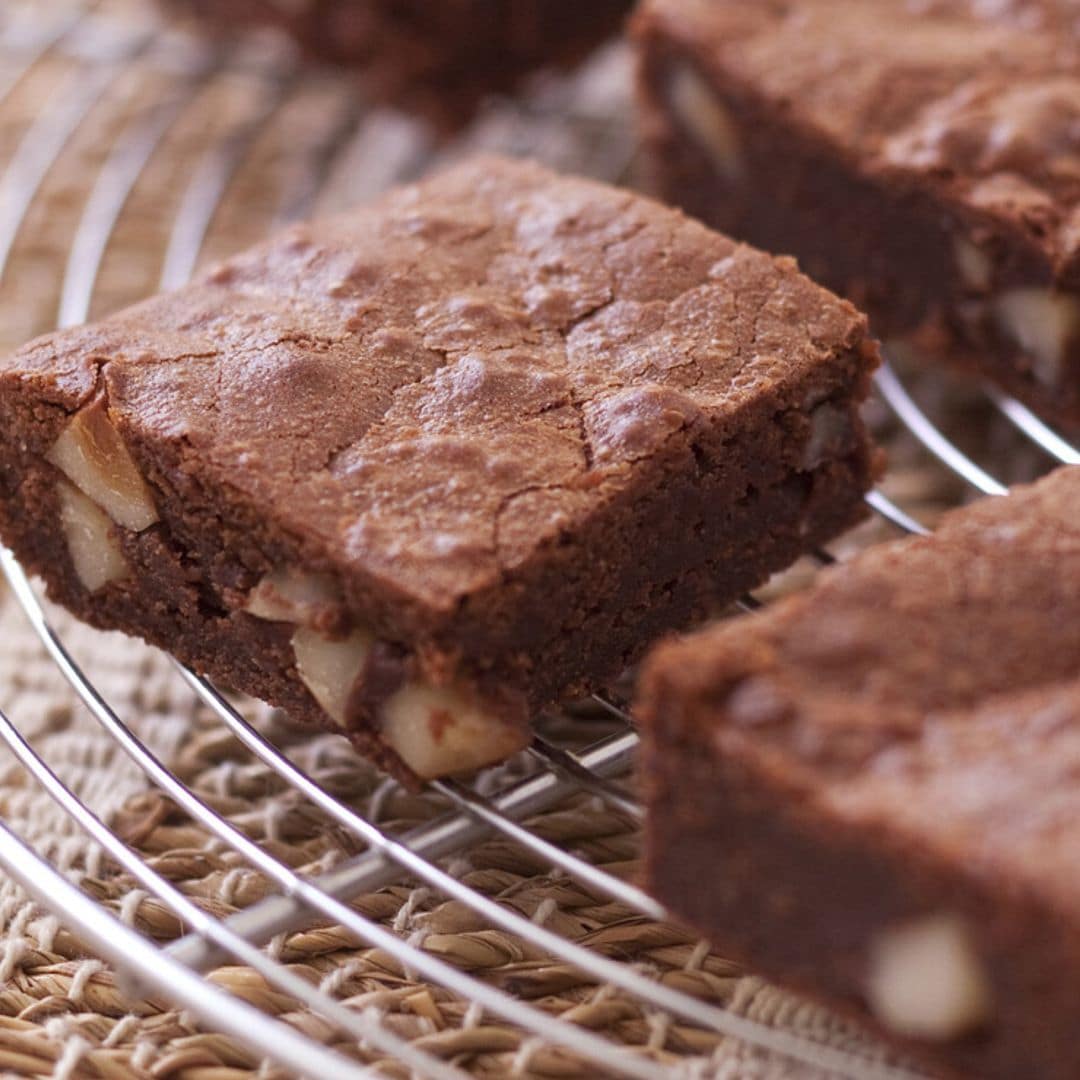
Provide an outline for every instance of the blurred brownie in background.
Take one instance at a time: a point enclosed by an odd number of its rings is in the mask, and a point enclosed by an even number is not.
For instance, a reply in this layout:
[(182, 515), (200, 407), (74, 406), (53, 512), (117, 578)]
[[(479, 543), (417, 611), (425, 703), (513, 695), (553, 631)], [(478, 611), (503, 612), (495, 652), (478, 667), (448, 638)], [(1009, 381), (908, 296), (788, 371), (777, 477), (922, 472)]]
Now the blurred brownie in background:
[(236, 0), (227, 4), (211, 0), (165, 0), (170, 9), (192, 14), (225, 30), (270, 25), (291, 34), (311, 57), (361, 69), (367, 89), (374, 95), (415, 106), (448, 127), (465, 119), (486, 93), (513, 88), (527, 73), (548, 65), (569, 65), (616, 32), (631, 6), (630, 0), (443, 0)]
[(847, 296), (869, 313), (878, 337), (903, 339), (931, 360), (945, 358), (995, 380), (1048, 417), (1075, 428), (1080, 422), (1080, 6), (1051, 0), (925, 0), (903, 3), (892, 0), (769, 0), (755, 4), (726, 0), (644, 0), (632, 29), (640, 55), (640, 90), (655, 176), (666, 197), (718, 228), (773, 251), (795, 254), (806, 273)]

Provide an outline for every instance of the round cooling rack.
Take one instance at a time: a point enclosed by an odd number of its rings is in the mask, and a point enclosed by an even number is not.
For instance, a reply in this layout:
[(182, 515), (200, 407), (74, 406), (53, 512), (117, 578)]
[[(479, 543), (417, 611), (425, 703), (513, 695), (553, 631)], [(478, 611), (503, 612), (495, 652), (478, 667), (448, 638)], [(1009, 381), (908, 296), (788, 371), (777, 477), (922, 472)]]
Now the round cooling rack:
[[(849, 1024), (734, 967), (678, 926), (633, 883), (641, 817), (632, 771), (637, 738), (617, 690), (539, 719), (530, 751), (465, 783), (445, 780), (414, 796), (379, 775), (339, 737), (303, 731), (266, 707), (231, 700), (155, 651), (129, 639), (92, 632), (45, 604), (9, 553), (1, 555), (9, 590), (0, 603), (0, 975), (0, 1070), (23, 1076), (229, 1080), (278, 1076), (664, 1076), (913, 1078), (918, 1075)], [(4, 3), (0, 16), (0, 348), (91, 317), (188, 278), (198, 265), (251, 243), (282, 222), (342, 207), (474, 149), (529, 154), (561, 168), (632, 184), (635, 150), (628, 58), (613, 45), (570, 76), (540, 78), (518, 99), (493, 101), (455, 141), (439, 142), (413, 120), (362, 102), (347, 78), (303, 69), (285, 45), (262, 37), (216, 46), (201, 42), (133, 0)], [(869, 498), (872, 521), (739, 604), (751, 610), (812, 578), (815, 568), (888, 536), (927, 530), (949, 505), (1080, 458), (1080, 453), (1013, 400), (889, 366), (880, 374), (870, 419), (893, 451), (888, 478)]]

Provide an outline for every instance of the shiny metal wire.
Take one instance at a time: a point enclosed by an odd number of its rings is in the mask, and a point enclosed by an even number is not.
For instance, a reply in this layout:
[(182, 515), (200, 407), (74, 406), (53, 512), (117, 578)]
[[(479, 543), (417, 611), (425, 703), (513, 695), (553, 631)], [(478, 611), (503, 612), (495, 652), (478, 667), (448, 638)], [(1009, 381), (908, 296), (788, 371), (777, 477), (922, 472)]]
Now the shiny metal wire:
[[(455, 780), (433, 785), (452, 807), (445, 817), (398, 838), (331, 796), (260, 734), (210, 683), (181, 668), (178, 675), (248, 751), (336, 824), (366, 844), (366, 851), (321, 877), (303, 878), (249, 839), (207, 805), (151, 752), (97, 690), (52, 628), (34, 590), (10, 552), (1, 552), (0, 565), (24, 612), (62, 674), (91, 713), (156, 786), (225, 845), (277, 885), (278, 893), (223, 921), (200, 910), (151, 868), (68, 789), (21, 734), (17, 722), (0, 711), (0, 738), (62, 809), (149, 893), (161, 899), (189, 927), (187, 935), (162, 950), (89, 899), (0, 822), (0, 865), (138, 987), (170, 999), (294, 1073), (362, 1078), (371, 1072), (204, 981), (200, 974), (228, 957), (249, 966), (350, 1037), (399, 1060), (421, 1076), (458, 1077), (461, 1071), (392, 1034), (374, 1014), (355, 1012), (300, 978), (260, 948), (273, 937), (322, 917), (331, 919), (416, 972), (541, 1039), (565, 1047), (601, 1071), (648, 1080), (660, 1074), (655, 1062), (452, 967), (357, 913), (347, 902), (355, 895), (406, 879), (420, 881), (594, 980), (621, 988), (654, 1009), (834, 1074), (871, 1080), (913, 1080), (918, 1074), (775, 1030), (666, 986), (635, 967), (575, 944), (466, 886), (439, 862), (493, 834), (501, 835), (601, 895), (648, 919), (662, 920), (666, 911), (643, 891), (544, 839), (521, 822), (586, 792), (632, 821), (641, 821), (642, 808), (615, 779), (632, 764), (638, 740), (627, 713), (605, 696), (595, 701), (624, 725), (623, 730), (580, 754), (571, 753), (536, 736), (530, 751), (539, 771), (488, 795)], [(84, 48), (88, 35), (100, 40), (104, 31), (96, 15), (18, 29), (22, 60), (0, 75), (0, 101), (44, 54), (63, 49), (88, 57), (25, 134), (0, 175), (0, 277), (42, 182), (93, 107), (135, 57), (162, 45), (158, 26), (112, 26), (107, 53)], [(139, 179), (203, 86), (236, 58), (192, 45), (176, 62), (176, 88), (139, 115), (119, 138), (92, 186), (67, 260), (56, 324), (69, 327), (87, 318), (111, 236)], [(257, 137), (272, 119), (293, 85), (296, 71), (277, 63), (260, 72), (266, 87), (260, 106), (227, 137), (208, 146), (194, 170), (172, 223), (161, 275), (163, 288), (180, 284), (194, 271), (218, 205)], [(922, 412), (891, 367), (879, 374), (878, 391), (904, 424), (943, 464), (983, 494), (1001, 494), (1006, 487), (959, 450)], [(996, 407), (1054, 460), (1080, 463), (1080, 453), (1013, 399), (989, 390)], [(286, 218), (311, 207), (334, 154), (329, 144), (317, 152), (278, 216)], [(927, 528), (878, 490), (868, 496), (869, 507), (905, 533), (925, 533)], [(740, 605), (750, 611), (761, 603), (748, 595)], [(362, 113), (360, 105), (348, 115), (353, 124)]]

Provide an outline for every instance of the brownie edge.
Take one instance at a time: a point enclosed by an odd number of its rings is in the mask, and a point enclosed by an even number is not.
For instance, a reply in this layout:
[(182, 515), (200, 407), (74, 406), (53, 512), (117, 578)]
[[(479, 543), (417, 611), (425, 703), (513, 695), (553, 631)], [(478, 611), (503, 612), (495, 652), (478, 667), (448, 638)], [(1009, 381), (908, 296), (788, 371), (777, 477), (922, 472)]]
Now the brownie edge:
[(642, 769), (647, 801), (646, 874), (650, 892), (734, 959), (855, 1017), (898, 1045), (951, 1074), (1003, 1080), (1025, 1075), (1064, 1080), (1080, 1072), (1073, 1031), (1080, 980), (1079, 776), (1080, 772), (1080, 466), (949, 515), (934, 536), (878, 546), (823, 575), (813, 588), (756, 614), (659, 646), (645, 664), (635, 710), (644, 734)]

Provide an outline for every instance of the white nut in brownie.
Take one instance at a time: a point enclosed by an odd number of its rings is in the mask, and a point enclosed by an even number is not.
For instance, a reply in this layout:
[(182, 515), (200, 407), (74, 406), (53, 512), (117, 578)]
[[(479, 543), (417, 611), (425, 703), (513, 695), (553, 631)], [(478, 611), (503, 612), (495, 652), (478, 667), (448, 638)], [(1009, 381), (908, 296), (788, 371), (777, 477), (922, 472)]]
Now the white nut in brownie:
[(409, 683), (402, 687), (384, 703), (380, 715), (382, 733), (387, 742), (418, 777), (427, 779), (475, 769), (498, 761), (523, 748), (527, 740), (527, 733), (522, 726), (505, 722), (468, 696), (456, 690)]
[(243, 609), (249, 614), (265, 620), (289, 622), (308, 627), (318, 624), (321, 615), (332, 612), (340, 604), (340, 594), (331, 577), (325, 575), (288, 568), (271, 572), (262, 578), (249, 595)]
[(127, 577), (130, 568), (117, 541), (112, 520), (88, 497), (67, 481), (61, 480), (56, 487), (60, 503), (60, 522), (71, 560), (79, 580), (88, 591), (95, 592), (109, 583)]
[(954, 258), (960, 278), (968, 288), (978, 292), (983, 292), (991, 286), (993, 275), (993, 265), (987, 253), (967, 238), (958, 236), (954, 240)]
[[(404, 683), (379, 706), (377, 719), (382, 737), (418, 777), (427, 779), (478, 768), (502, 759), (525, 746), (528, 737), (523, 725), (504, 722), (471, 696), (453, 688), (438, 688), (416, 681)], [(296, 630), (292, 641), (299, 677), (325, 712), (342, 727), (347, 724), (349, 701), (363, 676), (373, 639), (364, 631), (355, 631), (346, 639), (334, 640), (306, 626)]]
[(363, 631), (354, 631), (349, 637), (339, 640), (332, 639), (309, 627), (300, 627), (293, 636), (292, 642), (298, 674), (301, 680), (324, 711), (338, 724), (344, 726), (346, 722), (349, 698), (362, 674), (372, 642), (371, 636)]
[(70, 421), (46, 456), (48, 461), (62, 471), (74, 485), (109, 515), (118, 525), (136, 532), (144, 530), (159, 520), (149, 489), (125, 444), (108, 418), (104, 400), (100, 399), (80, 410)]
[(743, 177), (745, 170), (739, 136), (735, 122), (728, 110), (702, 76), (692, 66), (681, 64), (670, 71), (667, 92), (670, 106), (680, 122), (702, 150), (706, 152), (721, 175), (730, 182), (735, 183)]
[(1042, 385), (1053, 387), (1059, 384), (1068, 345), (1080, 327), (1080, 305), (1075, 298), (1038, 287), (1024, 287), (1003, 292), (994, 302), (994, 314), (1001, 328), (1011, 336), (1033, 363), (1032, 374)]
[(903, 1035), (930, 1040), (945, 1041), (964, 1035), (988, 1019), (991, 1012), (991, 993), (987, 978), (963, 922), (955, 916), (938, 913), (894, 927), (880, 935), (873, 947), (868, 987), (869, 1003), (877, 1018), (889, 1029)]

